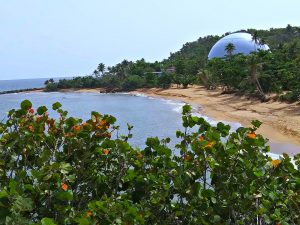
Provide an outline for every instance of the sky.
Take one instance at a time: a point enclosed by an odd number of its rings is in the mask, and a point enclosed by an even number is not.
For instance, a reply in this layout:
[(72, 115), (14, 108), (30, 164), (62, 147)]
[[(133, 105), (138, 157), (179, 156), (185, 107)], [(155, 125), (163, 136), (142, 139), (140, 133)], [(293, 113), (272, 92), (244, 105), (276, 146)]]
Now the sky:
[(249, 1), (233, 0), (115, 0), (25, 0), (0, 0), (0, 80), (13, 79), (63, 77), (91, 74), (100, 62), (108, 66), (112, 66), (124, 59), (135, 60), (143, 58), (148, 61), (158, 61), (168, 57), (170, 53), (179, 50), (184, 43), (194, 41), (200, 37), (212, 34), (220, 35), (227, 32), (250, 28), (263, 29), (285, 27), (289, 24), (300, 27), (300, 0), (253, 0)]

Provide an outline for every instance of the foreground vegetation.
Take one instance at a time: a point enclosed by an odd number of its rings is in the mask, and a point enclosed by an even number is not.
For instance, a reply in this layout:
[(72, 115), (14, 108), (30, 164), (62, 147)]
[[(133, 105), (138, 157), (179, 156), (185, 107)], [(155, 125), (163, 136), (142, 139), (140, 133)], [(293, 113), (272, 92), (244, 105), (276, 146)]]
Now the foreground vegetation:
[(242, 31), (251, 33), (255, 42), (259, 44), (269, 44), (271, 51), (265, 52), (257, 52), (247, 56), (231, 54), (236, 46), (227, 49), (228, 55), (223, 59), (216, 59), (208, 61), (207, 56), (211, 48), (222, 36), (209, 36), (201, 38), (194, 42), (186, 43), (181, 50), (175, 53), (171, 53), (169, 58), (159, 62), (150, 63), (142, 59), (134, 62), (125, 60), (114, 66), (106, 68), (104, 64), (100, 63), (94, 73), (88, 76), (74, 78), (69, 80), (65, 79), (55, 82), (52, 80), (47, 81), (45, 90), (54, 91), (65, 88), (93, 88), (100, 87), (104, 88), (108, 91), (128, 91), (144, 87), (148, 88), (153, 87), (167, 88), (173, 83), (184, 88), (192, 84), (200, 84), (205, 85), (209, 90), (221, 85), (226, 93), (230, 92), (257, 96), (263, 100), (267, 100), (267, 95), (271, 93), (276, 93), (279, 100), (291, 102), (299, 101), (300, 92), (300, 28), (288, 25), (286, 28), (273, 29), (267, 30), (257, 30), (251, 29)]
[(27, 99), (21, 103), (20, 109), (10, 110), (6, 122), (0, 124), (0, 224), (40, 224), (44, 225), (63, 224), (238, 224), (295, 224), (300, 224), (300, 170), (300, 155), (295, 156), (293, 160), (286, 154), (275, 160), (267, 156), (269, 149), (264, 138), (255, 131), (260, 125), (260, 121), (252, 121), (252, 128), (239, 128), (236, 132), (230, 133), (228, 125), (219, 122), (215, 128), (202, 119), (191, 115), (191, 106), (184, 106), (182, 116), (183, 130), (176, 132), (178, 143), (174, 150), (168, 147), (169, 139), (160, 140), (156, 137), (147, 138), (145, 149), (134, 148), (128, 142), (132, 126), (128, 125), (128, 135), (118, 135), (119, 126), (114, 125), (117, 119), (108, 115), (101, 115), (96, 112), (91, 112), (91, 118), (86, 121), (68, 116), (66, 111), (62, 110), (60, 103), (55, 103), (52, 108), (57, 114), (54, 119), (50, 117), (44, 105), (35, 110)]

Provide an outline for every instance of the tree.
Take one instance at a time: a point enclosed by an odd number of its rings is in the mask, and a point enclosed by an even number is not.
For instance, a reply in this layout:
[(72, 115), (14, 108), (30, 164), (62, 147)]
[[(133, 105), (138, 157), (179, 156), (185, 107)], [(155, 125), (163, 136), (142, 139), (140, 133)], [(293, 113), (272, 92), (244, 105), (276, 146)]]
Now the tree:
[(161, 87), (165, 89), (170, 87), (172, 83), (172, 74), (168, 73), (163, 73), (158, 79), (158, 83)]
[(145, 84), (145, 79), (137, 75), (132, 75), (128, 77), (127, 77), (124, 82), (122, 86), (122, 89), (128, 91), (135, 90), (135, 89), (143, 87)]
[(178, 89), (182, 83), (182, 75), (181, 75), (177, 73), (173, 73), (173, 80), (172, 80), (177, 86)]
[(266, 97), (265, 94), (262, 88), (258, 79), (258, 70), (261, 66), (262, 64), (262, 55), (260, 50), (259, 53), (254, 52), (250, 54), (247, 58), (247, 61), (250, 68), (250, 74), (251, 82), (255, 84), (257, 90), (262, 97), (263, 101)]
[(98, 70), (94, 70), (93, 75), (94, 73), (95, 77), (98, 77), (99, 75), (99, 71)]
[(286, 30), (289, 34), (290, 33), (293, 31), (293, 28), (289, 23), (286, 28)]
[(49, 78), (51, 79), (45, 81), (44, 84), (45, 86), (49, 84), (53, 84), (55, 82), (53, 78)]
[(100, 75), (103, 75), (105, 70), (105, 65), (106, 64), (100, 63), (97, 68), (98, 72), (102, 74)]
[(259, 43), (258, 32), (256, 31), (254, 31), (252, 35), (252, 39), (256, 45), (257, 44)]
[(225, 50), (227, 53), (227, 55), (232, 56), (235, 49), (235, 47), (233, 43), (228, 43), (225, 48)]
[(201, 84), (205, 86), (208, 89), (215, 89), (217, 85), (216, 84), (214, 81), (213, 77), (211, 73), (208, 69), (201, 69), (203, 70), (199, 70), (198, 74), (197, 74)]

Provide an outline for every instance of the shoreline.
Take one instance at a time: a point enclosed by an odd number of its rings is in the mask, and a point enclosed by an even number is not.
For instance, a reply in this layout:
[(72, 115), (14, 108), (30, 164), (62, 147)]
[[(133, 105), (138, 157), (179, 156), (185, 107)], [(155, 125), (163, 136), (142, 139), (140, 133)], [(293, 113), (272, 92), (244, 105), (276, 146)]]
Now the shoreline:
[[(133, 91), (125, 92), (132, 95), (141, 94), (148, 96), (180, 101), (197, 106), (197, 112), (218, 121), (235, 122), (239, 123), (245, 127), (251, 126), (251, 120), (259, 120), (263, 123), (257, 133), (261, 134), (270, 141), (271, 148), (276, 149), (273, 153), (281, 154), (286, 153), (293, 155), (300, 153), (300, 103), (295, 103), (291, 104), (275, 101), (264, 102), (244, 96), (237, 96), (233, 94), (221, 94), (221, 90), (208, 90), (202, 86), (195, 86), (184, 89), (173, 86), (169, 89), (153, 88), (144, 88)], [(57, 92), (101, 93), (116, 93), (104, 88), (77, 88), (75, 89), (63, 89)], [(45, 90), (43, 89), (38, 90), (24, 91), (25, 92), (37, 92)]]
[(291, 104), (275, 101), (265, 102), (261, 102), (255, 99), (251, 99), (244, 96), (238, 96), (231, 94), (221, 94), (221, 91), (215, 90), (207, 90), (206, 88), (199, 86), (195, 86), (184, 89), (172, 87), (168, 89), (151, 88), (149, 89), (139, 89), (129, 93), (134, 94), (141, 93), (151, 97), (157, 97), (175, 100), (179, 100), (194, 105), (198, 106), (198, 112), (218, 121), (237, 122), (246, 127), (251, 126), (251, 120), (259, 120), (263, 122), (262, 126), (258, 129), (258, 133), (270, 140), (270, 146), (276, 149), (274, 152), (279, 154), (286, 153), (293, 155), (300, 153), (300, 105), (296, 103)]
[(36, 92), (40, 92), (46, 90), (43, 88), (29, 88), (25, 89), (20, 89), (14, 90), (0, 91), (0, 95), (10, 94), (21, 93), (27, 93)]

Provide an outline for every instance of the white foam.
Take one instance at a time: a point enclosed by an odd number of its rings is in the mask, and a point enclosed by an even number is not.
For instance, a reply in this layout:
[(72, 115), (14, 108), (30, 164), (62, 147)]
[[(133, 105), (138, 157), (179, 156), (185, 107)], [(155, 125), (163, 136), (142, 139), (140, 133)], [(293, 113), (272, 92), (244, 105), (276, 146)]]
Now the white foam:
[(101, 94), (99, 95), (129, 95), (136, 96), (132, 94), (127, 92), (116, 92), (112, 93), (108, 92), (109, 93), (102, 92), (100, 93), (92, 93), (96, 95), (97, 95)]
[[(204, 115), (198, 112), (201, 107), (199, 106), (192, 105), (192, 115), (195, 116), (204, 118), (210, 125), (215, 126), (220, 122), (230, 126), (231, 127), (230, 132), (235, 132), (238, 128), (242, 126), (240, 123), (236, 122), (231, 122), (219, 120), (212, 119), (211, 117)], [(134, 95), (140, 97), (147, 97), (150, 99), (159, 99), (165, 103), (166, 104), (171, 105), (173, 106), (172, 110), (180, 114), (182, 113), (182, 107), (187, 104), (184, 102), (173, 100), (166, 99), (162, 98), (158, 98), (148, 97), (147, 95), (140, 93), (134, 94)], [(267, 155), (274, 159), (279, 159), (281, 155), (273, 153), (267, 153)]]
[[(221, 121), (215, 120), (208, 116), (202, 114), (198, 112), (201, 107), (199, 106), (192, 105), (192, 115), (195, 116), (204, 118), (207, 122), (213, 126), (215, 126), (220, 122), (221, 122), (227, 125), (227, 124), (231, 126), (231, 133), (240, 127), (241, 127), (241, 124), (236, 122)], [(163, 102), (167, 104), (175, 106), (171, 109), (174, 111), (178, 113), (182, 113), (182, 107), (187, 103), (183, 102), (166, 99), (162, 99)]]
[(132, 95), (135, 95), (133, 96), (142, 97), (149, 97), (147, 95), (140, 93), (136, 93)]
[(186, 103), (172, 100), (164, 99), (160, 99), (166, 104), (171, 105), (173, 106), (172, 111), (174, 111), (180, 114), (182, 113), (182, 108), (185, 104)]

